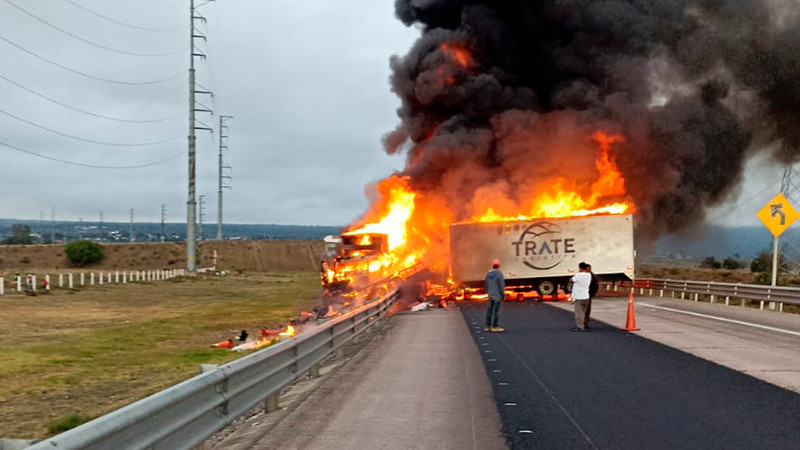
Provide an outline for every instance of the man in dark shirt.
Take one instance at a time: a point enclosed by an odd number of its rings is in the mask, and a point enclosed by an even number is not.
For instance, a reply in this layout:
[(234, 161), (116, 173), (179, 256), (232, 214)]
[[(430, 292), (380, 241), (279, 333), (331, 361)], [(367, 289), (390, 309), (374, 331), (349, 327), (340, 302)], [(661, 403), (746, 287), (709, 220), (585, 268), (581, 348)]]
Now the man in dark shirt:
[(599, 289), (599, 280), (597, 276), (593, 273), (591, 264), (587, 264), (589, 272), (591, 276), (591, 281), (589, 289), (589, 299), (586, 311), (584, 322), (584, 326), (587, 330), (589, 327), (592, 300), (596, 296)]
[(505, 284), (503, 275), (499, 269), (500, 265), (500, 260), (493, 260), (493, 268), (487, 274), (485, 280), (485, 288), (488, 295), (488, 306), (486, 318), (486, 325), (483, 331), (492, 332), (501, 332), (505, 330), (499, 326), (499, 314), (500, 306), (505, 296)]

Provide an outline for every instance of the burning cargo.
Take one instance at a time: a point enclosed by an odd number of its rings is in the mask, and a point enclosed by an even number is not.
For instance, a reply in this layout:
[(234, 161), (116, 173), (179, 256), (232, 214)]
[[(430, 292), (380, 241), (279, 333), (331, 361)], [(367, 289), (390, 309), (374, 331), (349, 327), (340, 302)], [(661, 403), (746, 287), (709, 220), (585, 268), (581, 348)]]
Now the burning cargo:
[(564, 288), (582, 260), (592, 264), (595, 273), (606, 281), (632, 279), (634, 274), (633, 216), (629, 214), (619, 215), (601, 215), (555, 219), (546, 219), (484, 223), (465, 223), (452, 225), (450, 229), (450, 245), (452, 280), (462, 288), (482, 288), (487, 269), (494, 259), (500, 259), (507, 286), (522, 296), (525, 291), (536, 292), (542, 296), (555, 294), (560, 286)]
[(388, 246), (388, 238), (385, 234), (369, 233), (347, 233), (342, 235), (334, 251), (328, 251), (322, 262), (322, 275), (323, 285), (330, 289), (342, 291), (363, 288), (385, 277), (382, 270), (385, 266), (382, 262), (382, 257), (386, 254)]

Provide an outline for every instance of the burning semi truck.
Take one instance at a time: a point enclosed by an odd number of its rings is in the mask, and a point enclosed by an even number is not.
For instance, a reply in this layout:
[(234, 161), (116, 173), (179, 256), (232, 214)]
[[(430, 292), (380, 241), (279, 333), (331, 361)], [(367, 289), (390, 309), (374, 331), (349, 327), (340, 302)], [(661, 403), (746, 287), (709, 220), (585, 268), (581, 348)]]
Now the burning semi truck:
[(565, 288), (572, 276), (576, 273), (579, 262), (586, 262), (592, 265), (594, 272), (604, 281), (632, 280), (634, 276), (634, 265), (633, 216), (629, 214), (619, 215), (601, 215), (555, 219), (453, 224), (450, 229), (451, 279), (469, 298), (470, 292), (482, 292), (485, 274), (493, 259), (500, 259), (507, 286), (507, 297), (522, 299), (526, 297), (546, 298), (557, 294), (560, 288)]
[(326, 250), (321, 263), (321, 271), (322, 285), (329, 294), (344, 295), (363, 299), (380, 297), (399, 287), (400, 283), (407, 280), (420, 273), (424, 268), (422, 264), (417, 263), (407, 267), (402, 267), (388, 250), (389, 237), (384, 234), (376, 233), (348, 232), (337, 238), (330, 236), (325, 238)]
[[(450, 225), (450, 264), (446, 269), (450, 274), (450, 288), (455, 296), (468, 298), (482, 295), (485, 275), (493, 259), (500, 259), (507, 286), (507, 298), (514, 299), (532, 298), (543, 299), (556, 299), (559, 290), (566, 287), (570, 278), (576, 273), (578, 263), (584, 261), (592, 264), (595, 273), (605, 281), (633, 280), (634, 273), (633, 215), (628, 214), (609, 214), (580, 217), (491, 222), (459, 223)], [(322, 264), (323, 285), (330, 289), (342, 292), (351, 292), (377, 286), (384, 291), (392, 288), (398, 280), (406, 279), (410, 269), (389, 263), (390, 257), (386, 251), (387, 236), (379, 234), (344, 234), (336, 248)]]

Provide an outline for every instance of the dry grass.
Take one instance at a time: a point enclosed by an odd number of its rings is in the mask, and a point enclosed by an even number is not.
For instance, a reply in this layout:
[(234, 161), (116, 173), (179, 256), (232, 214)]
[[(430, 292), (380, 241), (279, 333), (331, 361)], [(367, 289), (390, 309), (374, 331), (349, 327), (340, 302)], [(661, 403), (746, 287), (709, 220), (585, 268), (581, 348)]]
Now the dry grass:
[(209, 344), (232, 337), (238, 330), (246, 329), (253, 335), (260, 326), (285, 324), (288, 319), (316, 305), (320, 291), (318, 273), (292, 273), (287, 274), (251, 274), (222, 278), (208, 277), (137, 284), (96, 286), (81, 290), (61, 290), (37, 297), (7, 296), (0, 299), (4, 311), (0, 320), (0, 436), (26, 438), (46, 436), (48, 423), (65, 416), (98, 416), (174, 384), (195, 374), (200, 363), (223, 363), (240, 356), (223, 350), (209, 348)]

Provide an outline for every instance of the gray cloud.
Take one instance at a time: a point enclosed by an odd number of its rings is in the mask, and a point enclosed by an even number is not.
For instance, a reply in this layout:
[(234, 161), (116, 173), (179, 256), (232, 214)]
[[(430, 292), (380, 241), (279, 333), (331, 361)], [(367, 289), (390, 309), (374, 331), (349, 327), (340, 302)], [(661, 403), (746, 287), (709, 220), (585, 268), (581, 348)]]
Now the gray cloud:
[[(404, 52), (419, 33), (394, 19), (392, 2), (357, 0), (336, 3), (325, 0), (259, 2), (231, 0), (208, 5), (201, 10), (208, 17), (209, 61), (198, 65), (199, 81), (216, 92), (214, 102), (218, 113), (232, 114), (229, 162), (234, 166), (233, 190), (227, 194), (226, 217), (232, 222), (347, 224), (365, 208), (364, 186), (403, 165), (400, 159), (386, 157), (380, 150), (380, 136), (395, 126), (398, 101), (389, 90), (389, 55)], [(0, 79), (0, 109), (58, 131), (100, 141), (127, 143), (148, 142), (179, 135), (178, 139), (153, 147), (107, 147), (56, 136), (0, 114), (0, 140), (47, 155), (83, 163), (105, 165), (133, 165), (180, 155), (167, 163), (136, 171), (104, 171), (64, 165), (0, 148), (2, 175), (0, 186), (0, 217), (37, 217), (55, 205), (59, 219), (92, 219), (103, 209), (107, 220), (127, 220), (128, 210), (135, 207), (139, 220), (158, 220), (161, 203), (167, 203), (171, 221), (185, 218), (186, 187), (186, 116), (181, 116), (162, 123), (121, 123), (88, 116), (47, 102)], [(0, 41), (0, 74), (57, 100), (102, 115), (139, 120), (169, 116), (186, 111), (186, 54), (149, 58), (120, 55), (82, 43), (45, 26), (4, 2), (0, 2), (0, 35), (58, 63), (95, 76), (117, 80), (140, 81), (160, 79), (180, 72), (180, 76), (164, 83), (145, 86), (127, 86), (96, 81), (58, 69)], [(107, 46), (128, 51), (156, 53), (188, 47), (185, 31), (157, 33), (123, 27), (97, 18), (62, 0), (13, 0), (22, 7), (60, 27)], [(84, 7), (132, 24), (163, 28), (186, 26), (186, 2), (73, 0)], [(207, 195), (209, 221), (216, 213), (216, 136), (201, 135), (198, 148), (198, 193)], [(197, 117), (209, 124), (218, 120), (201, 114)]]

